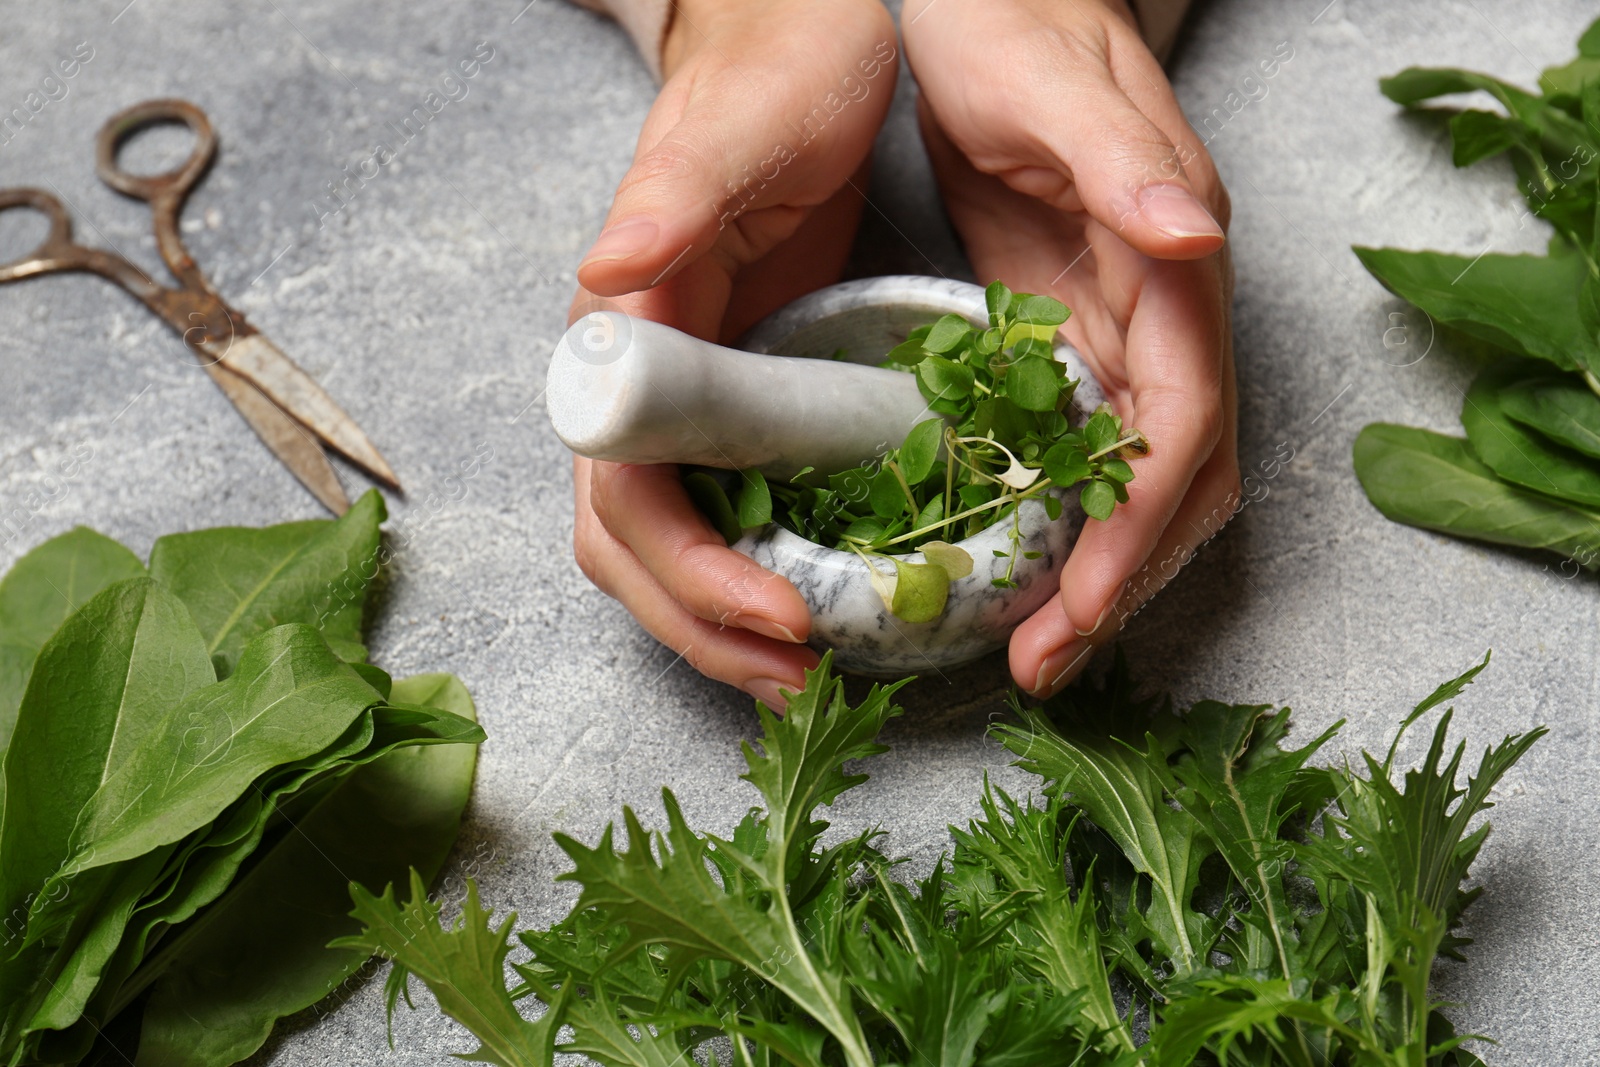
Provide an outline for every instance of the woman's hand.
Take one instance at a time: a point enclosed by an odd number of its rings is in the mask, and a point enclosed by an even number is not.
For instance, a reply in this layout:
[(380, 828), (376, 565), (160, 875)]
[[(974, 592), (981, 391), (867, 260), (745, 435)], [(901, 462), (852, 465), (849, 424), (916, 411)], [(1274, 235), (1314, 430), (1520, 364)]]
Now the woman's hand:
[[(878, 0), (678, 0), (663, 52), (665, 83), (645, 122), (631, 168), (620, 184), (604, 229), (579, 268), (572, 318), (603, 306), (646, 317), (711, 340), (732, 339), (773, 309), (836, 280), (845, 262), (861, 211), (867, 157), (893, 93), (897, 58), (893, 22)], [(575, 457), (575, 554), (585, 574), (698, 671), (744, 689), (776, 708), (784, 705), (779, 688), (797, 690), (817, 657), (805, 644), (810, 610), (791, 584), (730, 549), (684, 493), (675, 467), (614, 464)]]
[(1011, 288), (1053, 295), (1074, 310), (1064, 332), (1082, 352), (1120, 415), (1150, 439), (1151, 455), (1134, 461), (1128, 500), (1106, 521), (1089, 520), (1062, 573), (1061, 594), (1018, 628), (1010, 644), (1010, 666), (1017, 684), (1042, 696), (1060, 689), (1119, 628), (1235, 510), (1239, 498), (1230, 317), (1232, 274), (1224, 244), (1230, 204), (1215, 169), (1177, 105), (1165, 76), (1120, 0), (908, 0), (902, 19), (907, 55), (918, 82), (920, 123), (946, 205), (980, 280), (1003, 279)]

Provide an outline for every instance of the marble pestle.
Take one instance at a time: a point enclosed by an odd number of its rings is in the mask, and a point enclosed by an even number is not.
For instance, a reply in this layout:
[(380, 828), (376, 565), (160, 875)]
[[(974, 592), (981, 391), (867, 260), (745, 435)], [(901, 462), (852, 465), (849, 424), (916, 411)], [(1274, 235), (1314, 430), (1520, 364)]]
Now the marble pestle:
[(556, 345), (551, 361), (545, 397), (549, 418), (560, 439), (576, 453), (597, 459), (641, 463), (679, 462), (728, 469), (757, 468), (771, 477), (786, 478), (809, 466), (826, 475), (854, 467), (900, 444), (911, 428), (930, 414), (912, 374), (842, 361), (755, 354), (713, 344), (661, 324), (610, 311), (597, 311), (578, 319)]

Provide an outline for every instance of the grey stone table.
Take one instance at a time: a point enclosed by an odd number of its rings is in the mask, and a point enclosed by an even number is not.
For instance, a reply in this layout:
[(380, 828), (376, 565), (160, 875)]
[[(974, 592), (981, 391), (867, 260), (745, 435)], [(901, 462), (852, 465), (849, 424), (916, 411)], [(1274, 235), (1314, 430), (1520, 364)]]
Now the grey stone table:
[[(78, 212), (81, 233), (157, 265), (145, 211), (104, 189), (92, 175), (91, 134), (110, 112), (151, 95), (184, 95), (210, 110), (222, 138), (221, 159), (185, 213), (189, 244), (220, 289), (342, 401), (385, 450), (411, 491), (392, 505), (398, 560), (380, 598), (374, 657), (395, 672), (453, 669), (472, 686), (489, 732), (469, 824), (443, 892), (476, 875), (488, 900), (543, 923), (572, 899), (552, 829), (592, 839), (625, 802), (653, 811), (661, 784), (675, 788), (693, 822), (726, 830), (752, 799), (730, 785), (754, 719), (745, 697), (695, 676), (586, 582), (571, 561), (568, 462), (536, 402), (581, 252), (597, 230), (654, 88), (614, 26), (555, 0), (396, 5), (290, 0), (9, 3), (0, 44), (0, 113), (11, 113), (81, 41), (93, 51), (61, 96), (0, 137), (0, 185), (52, 183)], [(1536, 251), (1545, 236), (1522, 218), (1500, 167), (1454, 172), (1437, 126), (1403, 117), (1375, 91), (1375, 78), (1413, 62), (1462, 63), (1530, 84), (1541, 66), (1565, 58), (1594, 5), (1574, 0), (1219, 0), (1198, 10), (1173, 67), (1180, 96), (1233, 190), (1242, 461), (1253, 468), (1287, 445), (1295, 457), (1129, 629), (1125, 647), (1140, 676), (1179, 695), (1293, 704), (1306, 732), (1345, 717), (1344, 748), (1380, 743), (1405, 707), (1493, 647), (1495, 663), (1461, 703), (1460, 722), (1473, 746), (1545, 722), (1553, 730), (1499, 790), (1494, 831), (1476, 871), (1489, 890), (1469, 914), (1474, 960), (1438, 976), (1462, 1026), (1499, 1037), (1498, 1064), (1600, 1062), (1600, 943), (1596, 592), (1591, 579), (1563, 580), (1544, 560), (1465, 544), (1387, 523), (1366, 502), (1350, 470), (1349, 444), (1362, 423), (1380, 418), (1452, 430), (1469, 369), (1439, 347), (1414, 364), (1428, 338), (1359, 268), (1349, 244)], [(163, 325), (101, 281), (82, 276), (0, 288), (0, 565), (76, 522), (89, 522), (143, 552), (162, 531), (224, 523), (261, 524), (320, 514), (316, 505), (267, 454)], [(1016, 783), (983, 731), (1008, 681), (1000, 658), (912, 687), (870, 784), (841, 802), (841, 829), (883, 823), (893, 847), (927, 865), (946, 844), (945, 824), (972, 815), (984, 771)], [(857, 272), (963, 273), (958, 249), (940, 219), (914, 129), (906, 79), (882, 145)], [(367, 983), (336, 1013), (305, 1012), (257, 1058), (269, 1064), (444, 1064), (465, 1039), (432, 1012), (401, 1013), (388, 1050), (379, 983)], [(475, 78), (408, 142), (395, 129), (481, 41), (494, 50)], [(398, 155), (335, 211), (325, 185), (356, 171), (381, 139)], [(1243, 81), (1273, 52), (1293, 55), (1268, 81)], [(0, 242), (18, 249), (25, 228), (5, 217)], [(1409, 350), (1384, 346), (1386, 329), (1411, 330)], [(147, 165), (179, 139), (138, 144)], [(76, 455), (75, 478), (54, 473)]]

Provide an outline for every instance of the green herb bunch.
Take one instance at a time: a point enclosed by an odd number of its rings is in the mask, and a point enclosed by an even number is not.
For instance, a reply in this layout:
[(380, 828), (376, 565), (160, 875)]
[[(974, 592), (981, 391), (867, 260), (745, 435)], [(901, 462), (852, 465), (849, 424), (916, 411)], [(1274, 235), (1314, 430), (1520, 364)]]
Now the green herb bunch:
[[(907, 622), (926, 622), (942, 614), (950, 580), (971, 574), (971, 556), (950, 544), (1010, 518), (1012, 525), (1008, 569), (994, 584), (1009, 589), (1019, 552), (1018, 506), (1026, 499), (1040, 499), (1052, 521), (1061, 515), (1061, 500), (1050, 492), (1083, 484), (1078, 497), (1087, 515), (1104, 521), (1126, 497), (1134, 472), (1124, 457), (1148, 452), (1144, 437), (1103, 406), (1080, 428), (1072, 428), (1067, 415), (1077, 383), (1054, 357), (1054, 336), (1071, 311), (1050, 296), (1015, 293), (997, 280), (986, 289), (988, 327), (975, 327), (962, 315), (949, 314), (911, 331), (906, 341), (892, 349), (882, 365), (913, 373), (934, 417), (916, 424), (901, 445), (862, 465), (821, 479), (808, 469), (788, 482), (770, 483), (757, 471), (745, 471), (731, 496), (709, 473), (693, 472), (686, 477), (687, 488), (731, 543), (746, 529), (775, 521), (811, 541), (862, 555), (888, 609)], [(915, 565), (895, 557), (918, 551), (928, 562)], [(893, 566), (893, 575), (882, 574), (871, 560), (884, 559)]]
[(259, 1049), (277, 1019), (319, 1002), (354, 976), (365, 957), (326, 944), (358, 927), (342, 914), (352, 880), (377, 887), (418, 869), (429, 880), (441, 868), (458, 832), (482, 736), (468, 691), (450, 674), (395, 679), (366, 662), (362, 609), (379, 560), (383, 500), (371, 491), (338, 520), (194, 531), (157, 539), (147, 565), (117, 542), (81, 526), (30, 551), (0, 581), (0, 1037), (0, 1061), (9, 1064), (139, 1063), (175, 1067), (223, 1067)]
[[(414, 975), (482, 1044), (468, 1059), (514, 1067), (553, 1064), (556, 1053), (580, 1053), (601, 1064), (658, 1067), (689, 1062), (866, 1067), (873, 1064), (1002, 1065), (1457, 1067), (1480, 1064), (1427, 991), (1434, 960), (1461, 955), (1460, 914), (1479, 893), (1461, 886), (1490, 828), (1475, 822), (1496, 783), (1544, 731), (1508, 738), (1486, 751), (1463, 788), (1463, 747), (1446, 744), (1451, 711), (1441, 714), (1421, 766), (1405, 771), (1395, 761), (1401, 736), (1424, 715), (1459, 694), (1484, 664), (1443, 685), (1405, 717), (1385, 758), (1329, 768), (1310, 764), (1339, 725), (1299, 748), (1285, 748), (1289, 710), (1202, 702), (1175, 716), (1169, 702), (1136, 697), (1120, 661), (1103, 688), (1078, 688), (994, 732), (1039, 781), (1040, 795), (1022, 800), (986, 784), (979, 819), (952, 831), (954, 852), (914, 885), (896, 878), (879, 829), (827, 843), (817, 809), (867, 780), (851, 762), (886, 752), (875, 738), (896, 709), (891, 684), (850, 707), (826, 657), (780, 719), (758, 705), (764, 736), (745, 748), (748, 781), (763, 799), (726, 838), (690, 829), (671, 791), (663, 791), (666, 830), (652, 830), (625, 808), (623, 845), (609, 826), (593, 847), (558, 834), (582, 891), (571, 913), (551, 928), (517, 934), (516, 984), (506, 986), (514, 914), (494, 923), (472, 888), (463, 913), (448, 926), (415, 878), (409, 902), (353, 890), (363, 932), (345, 943), (392, 957), (390, 1012)], [(535, 1019), (516, 1002), (531, 996), (545, 1006)]]
[(1392, 292), (1416, 305), (1435, 321), (1487, 344), (1493, 355), (1466, 394), (1461, 416), (1466, 439), (1385, 423), (1366, 426), (1353, 446), (1356, 471), (1370, 500), (1390, 519), (1461, 536), (1560, 553), (1585, 570), (1600, 566), (1600, 363), (1600, 220), (1596, 208), (1600, 179), (1600, 21), (1580, 37), (1578, 58), (1543, 72), (1537, 95), (1485, 75), (1452, 69), (1408, 69), (1380, 83), (1384, 93), (1399, 104), (1415, 105), (1443, 95), (1479, 91), (1490, 93), (1505, 111), (1458, 111), (1448, 123), (1457, 167), (1508, 154), (1530, 212), (1554, 228), (1546, 256), (1484, 253), (1476, 257), (1389, 249), (1355, 248), (1365, 267)]

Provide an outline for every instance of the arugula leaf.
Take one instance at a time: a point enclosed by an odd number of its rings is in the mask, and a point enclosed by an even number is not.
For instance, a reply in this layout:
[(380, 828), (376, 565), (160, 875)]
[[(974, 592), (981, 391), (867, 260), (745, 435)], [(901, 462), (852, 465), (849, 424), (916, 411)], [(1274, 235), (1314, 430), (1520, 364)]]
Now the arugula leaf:
[[(395, 749), (348, 775), (306, 814), (293, 821), (266, 854), (199, 921), (187, 927), (150, 967), (159, 973), (143, 1016), (138, 1061), (174, 1067), (203, 1067), (242, 1060), (261, 1047), (276, 1019), (315, 1004), (360, 968), (360, 954), (326, 950), (329, 940), (356, 932), (356, 925), (343, 910), (352, 882), (372, 890), (405, 879), (410, 867), (428, 884), (437, 875), (458, 832), (474, 772), (476, 752), (470, 744)], [(470, 696), (454, 675), (418, 675), (395, 683), (394, 701), (440, 708), (471, 722), (477, 717)]]
[(1356, 438), (1353, 453), (1355, 470), (1369, 499), (1390, 520), (1441, 532), (1503, 544), (1556, 551), (1592, 569), (1600, 560), (1600, 514), (1505, 483), (1475, 456), (1466, 441), (1418, 429), (1380, 423), (1366, 426)]
[(45, 642), (71, 614), (112, 583), (144, 575), (145, 571), (137, 557), (119, 543), (81, 525), (30, 550), (0, 580), (0, 758), (8, 747), (17, 712), (35, 659)]
[(1581, 322), (1575, 298), (1589, 269), (1579, 256), (1548, 257), (1489, 253), (1477, 258), (1434, 252), (1415, 252), (1357, 247), (1353, 250), (1366, 268), (1389, 290), (1423, 310), (1436, 321), (1522, 355), (1546, 361), (1564, 370), (1600, 366), (1600, 346)]
[(221, 679), (233, 672), (246, 644), (258, 634), (280, 624), (303, 623), (315, 627), (341, 658), (354, 661), (367, 658), (361, 639), (362, 618), (368, 587), (380, 564), (378, 527), (387, 515), (381, 495), (370, 489), (338, 520), (316, 520), (259, 528), (223, 527), (166, 536), (155, 541), (150, 560), (150, 575), (177, 594), (188, 606), (206, 640)]

